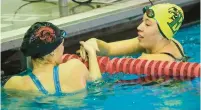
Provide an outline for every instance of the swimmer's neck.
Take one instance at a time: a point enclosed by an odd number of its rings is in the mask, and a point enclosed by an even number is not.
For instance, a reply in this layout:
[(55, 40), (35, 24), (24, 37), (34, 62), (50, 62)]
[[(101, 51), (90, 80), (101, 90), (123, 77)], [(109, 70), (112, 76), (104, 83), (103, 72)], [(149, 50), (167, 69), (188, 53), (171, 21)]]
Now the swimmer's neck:
[(47, 71), (49, 74), (49, 71), (52, 71), (55, 65), (56, 67), (56, 64), (51, 63), (45, 64), (41, 64), (35, 63), (37, 64), (33, 64), (33, 74), (41, 73), (42, 72), (46, 73)]
[(160, 40), (155, 43), (156, 44), (151, 47), (152, 48), (146, 49), (146, 53), (152, 54), (156, 54), (162, 52), (164, 48), (165, 48), (170, 44), (171, 40), (168, 40), (164, 38)]

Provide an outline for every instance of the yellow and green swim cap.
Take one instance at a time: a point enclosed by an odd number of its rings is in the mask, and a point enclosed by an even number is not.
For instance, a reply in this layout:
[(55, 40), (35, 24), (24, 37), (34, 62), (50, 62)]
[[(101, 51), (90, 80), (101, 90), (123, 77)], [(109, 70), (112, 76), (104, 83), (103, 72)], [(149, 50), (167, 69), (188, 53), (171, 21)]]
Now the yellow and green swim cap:
[(181, 26), (184, 19), (184, 14), (182, 9), (178, 6), (174, 4), (166, 3), (162, 4), (160, 4), (154, 5), (150, 7), (146, 7), (143, 9), (144, 13), (146, 13), (149, 18), (151, 18), (155, 19), (158, 25), (160, 31), (162, 35), (168, 39), (169, 39), (173, 38), (174, 34), (178, 31)]

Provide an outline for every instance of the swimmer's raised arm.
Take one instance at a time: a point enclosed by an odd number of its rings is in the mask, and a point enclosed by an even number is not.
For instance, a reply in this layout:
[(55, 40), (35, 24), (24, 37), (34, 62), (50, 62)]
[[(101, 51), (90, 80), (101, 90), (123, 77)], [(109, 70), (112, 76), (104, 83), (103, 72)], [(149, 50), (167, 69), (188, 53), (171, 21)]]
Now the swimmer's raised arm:
[(131, 39), (119, 41), (108, 43), (98, 39), (96, 39), (96, 41), (98, 45), (98, 47), (100, 51), (99, 50), (98, 55), (105, 55), (109, 56), (122, 55), (134, 54), (135, 53), (142, 52), (143, 50), (143, 49), (139, 44), (139, 42), (137, 38), (133, 38)]
[(92, 81), (102, 78), (102, 77), (98, 63), (97, 58), (96, 51), (94, 47), (90, 46), (90, 44), (86, 42), (81, 41), (80, 43), (84, 48), (88, 54), (89, 70), (90, 73), (88, 79)]

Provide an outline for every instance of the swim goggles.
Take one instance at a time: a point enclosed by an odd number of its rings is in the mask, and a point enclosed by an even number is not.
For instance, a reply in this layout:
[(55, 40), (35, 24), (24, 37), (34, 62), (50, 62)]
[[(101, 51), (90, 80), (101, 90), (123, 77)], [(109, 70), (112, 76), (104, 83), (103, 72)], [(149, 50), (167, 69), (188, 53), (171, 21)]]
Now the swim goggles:
[(152, 9), (151, 10), (149, 6), (145, 6), (143, 9), (143, 13), (147, 13), (145, 14), (150, 18), (154, 18), (155, 16), (155, 14), (153, 10)]

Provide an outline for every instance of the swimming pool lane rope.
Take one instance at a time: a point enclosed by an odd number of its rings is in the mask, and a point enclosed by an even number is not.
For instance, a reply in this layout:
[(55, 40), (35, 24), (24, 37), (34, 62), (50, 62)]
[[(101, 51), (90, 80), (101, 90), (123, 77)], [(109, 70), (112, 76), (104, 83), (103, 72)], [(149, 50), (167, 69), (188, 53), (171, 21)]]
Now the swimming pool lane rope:
[[(200, 77), (200, 65), (199, 63), (183, 62), (158, 61), (152, 60), (147, 60), (131, 58), (116, 58), (110, 59), (109, 57), (103, 56), (98, 56), (97, 58), (100, 69), (102, 73), (107, 72), (111, 74), (113, 74), (121, 72), (129, 74), (136, 74), (140, 75), (141, 74), (145, 74), (148, 76), (158, 77), (163, 76), (172, 76), (177, 77), (175, 76), (190, 77)], [(80, 57), (74, 54), (64, 54), (62, 58), (63, 62), (65, 62), (71, 59), (78, 59), (81, 61), (88, 67), (88, 62), (86, 62)]]

